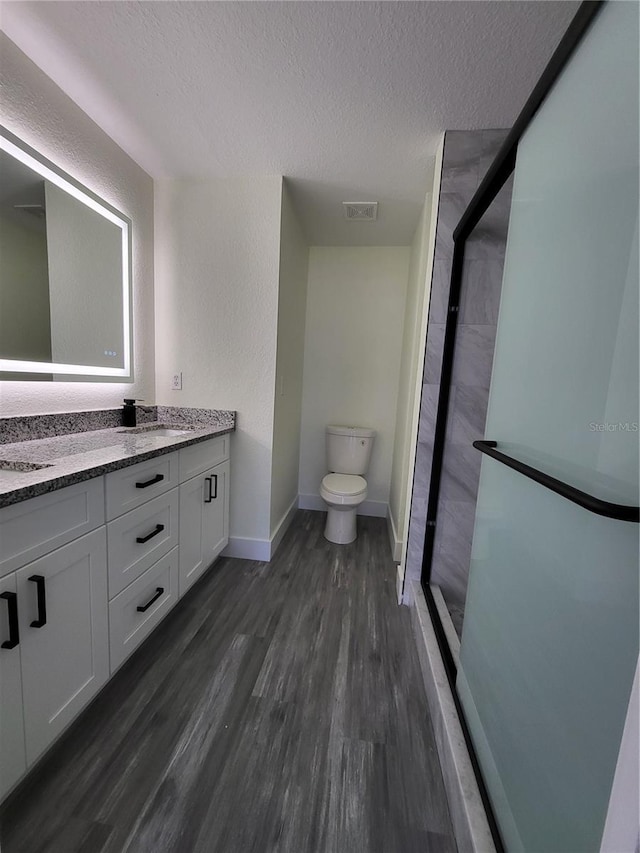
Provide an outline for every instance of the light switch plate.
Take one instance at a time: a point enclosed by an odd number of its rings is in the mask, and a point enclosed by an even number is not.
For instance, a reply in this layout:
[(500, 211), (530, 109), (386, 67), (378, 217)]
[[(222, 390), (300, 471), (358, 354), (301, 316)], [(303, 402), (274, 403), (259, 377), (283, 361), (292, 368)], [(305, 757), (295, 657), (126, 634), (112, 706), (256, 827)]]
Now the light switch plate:
[(171, 380), (171, 390), (182, 390), (182, 372), (177, 372), (172, 375)]

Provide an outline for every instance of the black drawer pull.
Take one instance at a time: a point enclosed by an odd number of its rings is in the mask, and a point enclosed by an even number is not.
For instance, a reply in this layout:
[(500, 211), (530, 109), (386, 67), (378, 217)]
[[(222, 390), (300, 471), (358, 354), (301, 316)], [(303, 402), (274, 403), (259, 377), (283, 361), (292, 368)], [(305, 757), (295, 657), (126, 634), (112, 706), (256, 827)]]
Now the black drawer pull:
[(140, 544), (144, 544), (157, 535), (162, 532), (165, 528), (163, 524), (158, 524), (154, 530), (146, 536), (142, 537), (136, 537), (136, 542)]
[[(208, 487), (206, 496), (204, 500), (205, 504), (211, 502), (217, 498), (218, 490), (218, 478), (216, 474), (205, 478)], [(215, 481), (215, 490), (216, 491), (212, 492), (212, 481)]]
[(45, 577), (41, 575), (33, 575), (28, 578), (29, 582), (34, 582), (37, 587), (37, 597), (38, 619), (31, 622), (29, 626), (36, 628), (40, 628), (46, 625), (47, 620), (46, 605)]
[(17, 608), (17, 593), (7, 591), (0, 594), (0, 598), (7, 600), (9, 631), (9, 639), (1, 644), (1, 648), (6, 649), (14, 649), (19, 643), (18, 609)]
[(143, 482), (136, 482), (136, 488), (146, 488), (164, 480), (164, 475), (158, 474), (150, 480)]
[(138, 612), (144, 612), (149, 609), (154, 602), (165, 592), (163, 587), (156, 588), (156, 592), (153, 596), (148, 602), (148, 603), (142, 606), (139, 606), (136, 608)]

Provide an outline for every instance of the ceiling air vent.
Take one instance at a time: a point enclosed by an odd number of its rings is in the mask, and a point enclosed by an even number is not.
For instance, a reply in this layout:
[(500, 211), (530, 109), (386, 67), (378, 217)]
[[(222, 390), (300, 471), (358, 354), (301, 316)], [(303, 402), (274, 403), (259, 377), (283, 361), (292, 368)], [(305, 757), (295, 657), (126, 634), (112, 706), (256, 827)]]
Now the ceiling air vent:
[(378, 202), (343, 202), (345, 219), (353, 221), (375, 221), (377, 217)]

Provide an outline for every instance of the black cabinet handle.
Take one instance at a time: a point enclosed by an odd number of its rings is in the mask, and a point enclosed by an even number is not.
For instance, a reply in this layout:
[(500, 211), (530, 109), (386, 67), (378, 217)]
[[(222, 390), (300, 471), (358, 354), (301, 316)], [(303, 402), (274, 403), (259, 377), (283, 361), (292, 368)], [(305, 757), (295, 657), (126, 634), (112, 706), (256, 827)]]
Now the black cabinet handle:
[(43, 575), (33, 575), (28, 578), (29, 582), (34, 582), (37, 587), (37, 596), (38, 618), (30, 623), (31, 627), (38, 628), (45, 626), (47, 621), (45, 579)]
[(151, 599), (145, 605), (136, 607), (138, 612), (144, 612), (151, 607), (151, 606), (164, 592), (164, 588), (158, 586), (155, 593)]
[[(216, 499), (218, 495), (218, 476), (215, 474), (205, 478), (208, 487), (206, 496), (204, 500), (205, 503), (209, 503)], [(215, 490), (211, 489), (213, 484), (215, 486)]]
[(9, 629), (9, 639), (1, 644), (1, 648), (6, 649), (14, 649), (19, 643), (18, 609), (17, 608), (17, 593), (7, 591), (0, 594), (0, 598), (7, 601)]
[(146, 536), (142, 537), (136, 537), (136, 542), (140, 544), (144, 544), (157, 535), (165, 529), (164, 525), (158, 524), (154, 530)]
[(136, 488), (146, 488), (164, 480), (164, 475), (158, 474), (150, 480), (143, 482), (136, 482)]

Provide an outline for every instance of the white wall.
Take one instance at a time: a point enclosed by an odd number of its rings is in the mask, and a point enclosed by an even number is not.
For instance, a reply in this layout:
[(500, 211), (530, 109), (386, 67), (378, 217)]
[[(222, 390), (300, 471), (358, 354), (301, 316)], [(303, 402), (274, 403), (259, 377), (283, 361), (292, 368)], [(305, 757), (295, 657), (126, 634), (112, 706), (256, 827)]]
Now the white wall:
[(393, 454), (389, 509), (389, 516), (393, 533), (392, 548), (394, 559), (399, 560), (398, 548), (402, 546), (401, 532), (404, 528), (405, 508), (412, 429), (415, 418), (415, 387), (420, 345), (419, 334), (422, 327), (425, 301), (428, 306), (428, 284), (425, 279), (427, 252), (427, 239), (431, 214), (430, 196), (427, 196), (412, 242), (406, 305), (403, 328), (403, 338)]
[[(257, 178), (180, 180), (161, 180), (156, 183), (156, 397), (158, 404), (229, 409), (238, 411), (237, 430), (232, 440), (230, 531), (230, 554), (262, 558), (270, 537), (271, 466), (273, 437), (282, 177)], [(183, 374), (183, 391), (170, 391), (170, 376), (180, 370)]]
[(318, 489), (326, 470), (325, 447), (325, 425), (331, 423), (373, 427), (377, 432), (368, 477), (368, 499), (362, 508), (365, 513), (386, 515), (390, 486), (404, 315), (410, 252), (409, 247), (312, 247), (310, 251), (305, 341), (300, 472), (301, 506), (322, 507)]
[(307, 241), (292, 203), (286, 181), (283, 181), (281, 218), (277, 348), (271, 498), (271, 535), (276, 545), (292, 517), (292, 509), (297, 508), (302, 400), (305, 321), (309, 251)]
[(135, 383), (91, 382), (0, 382), (0, 416), (4, 416), (117, 407), (125, 396), (153, 401), (155, 393), (153, 283), (153, 180), (130, 158), (2, 33), (0, 33), (0, 85), (2, 89), (3, 124), (11, 131), (131, 219), (133, 224), (134, 361)]
[(393, 559), (400, 562), (403, 544), (406, 540), (420, 402), (420, 386), (425, 343), (437, 213), (438, 194), (432, 195), (433, 181), (431, 182), (411, 246), (408, 286), (403, 326), (402, 349), (389, 504), (389, 516)]
[(431, 189), (427, 196), (411, 247), (411, 268), (404, 327), (400, 393), (396, 421), (396, 439), (393, 463), (391, 497), (388, 517), (391, 546), (394, 560), (399, 561), (397, 581), (398, 601), (402, 600), (407, 552), (407, 543), (417, 444), (422, 387), (422, 372), (424, 364), (431, 284), (433, 273), (444, 140), (444, 134), (437, 150)]

